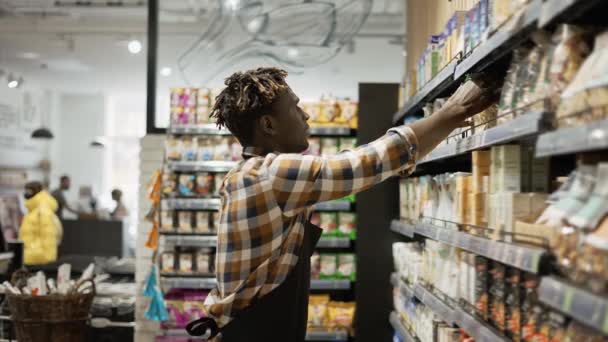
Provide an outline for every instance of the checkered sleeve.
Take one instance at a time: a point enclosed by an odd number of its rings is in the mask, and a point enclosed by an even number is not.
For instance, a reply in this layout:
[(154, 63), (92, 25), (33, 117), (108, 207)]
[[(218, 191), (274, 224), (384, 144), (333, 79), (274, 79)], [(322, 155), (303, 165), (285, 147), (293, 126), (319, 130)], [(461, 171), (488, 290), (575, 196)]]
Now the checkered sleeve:
[(386, 135), (368, 144), (363, 145), (353, 150), (340, 153), (333, 156), (322, 157), (292, 154), (281, 154), (274, 159), (268, 169), (277, 202), (283, 211), (284, 215), (290, 216), (295, 214), (301, 209), (320, 202), (341, 198), (348, 195), (362, 191), (392, 176), (402, 173), (408, 174), (414, 171), (418, 153), (418, 143), (414, 132), (407, 126), (400, 126), (389, 130)]

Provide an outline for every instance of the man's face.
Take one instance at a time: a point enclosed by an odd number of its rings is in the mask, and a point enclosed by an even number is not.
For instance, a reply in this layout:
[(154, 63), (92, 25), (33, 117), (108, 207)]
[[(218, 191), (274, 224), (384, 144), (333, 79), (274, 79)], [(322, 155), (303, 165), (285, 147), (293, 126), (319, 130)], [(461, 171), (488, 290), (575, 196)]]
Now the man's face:
[(277, 152), (288, 153), (300, 153), (305, 151), (308, 147), (309, 127), (307, 122), (309, 115), (302, 110), (298, 105), (300, 100), (289, 87), (288, 89), (279, 96), (273, 106), (274, 116), (277, 127), (274, 128), (278, 134), (274, 137), (280, 150)]
[(69, 190), (71, 183), (71, 182), (70, 178), (64, 178), (66, 179), (62, 179), (61, 184), (61, 188), (64, 190)]

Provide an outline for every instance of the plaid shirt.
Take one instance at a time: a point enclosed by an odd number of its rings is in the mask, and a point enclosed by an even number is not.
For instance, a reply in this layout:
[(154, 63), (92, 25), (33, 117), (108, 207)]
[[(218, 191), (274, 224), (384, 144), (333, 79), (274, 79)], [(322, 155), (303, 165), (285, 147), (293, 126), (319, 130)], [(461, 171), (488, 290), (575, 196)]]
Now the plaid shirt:
[(252, 301), (263, 297), (281, 284), (298, 261), (298, 253), (301, 246), (306, 222), (311, 215), (311, 207), (315, 203), (337, 199), (362, 191), (390, 177), (403, 172), (410, 173), (414, 170), (417, 157), (417, 137), (407, 125), (390, 129), (386, 135), (371, 143), (331, 156), (322, 157), (296, 154), (281, 154), (269, 153), (264, 156), (253, 148), (244, 148), (244, 155), (249, 157), (229, 172), (222, 184), (220, 192), (222, 203), (220, 214), (216, 260), (217, 288), (213, 289), (205, 301), (205, 308), (210, 317), (214, 319), (220, 328), (228, 324), (239, 311), (247, 307)]

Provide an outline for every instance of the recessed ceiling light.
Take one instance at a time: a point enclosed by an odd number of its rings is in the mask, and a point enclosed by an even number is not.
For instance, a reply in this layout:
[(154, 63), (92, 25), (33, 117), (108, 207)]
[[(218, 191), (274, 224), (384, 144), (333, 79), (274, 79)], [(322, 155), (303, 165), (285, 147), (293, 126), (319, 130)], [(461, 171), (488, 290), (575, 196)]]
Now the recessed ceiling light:
[(23, 82), (23, 79), (20, 77), (18, 78), (13, 75), (14, 74), (9, 74), (7, 78), (7, 86), (12, 89), (18, 88)]
[(142, 48), (142, 44), (139, 40), (135, 39), (128, 42), (128, 49), (130, 53), (135, 54), (137, 54), (141, 52)]
[(169, 67), (163, 67), (162, 69), (161, 67), (160, 74), (163, 76), (167, 77), (171, 75), (172, 73), (172, 69)]

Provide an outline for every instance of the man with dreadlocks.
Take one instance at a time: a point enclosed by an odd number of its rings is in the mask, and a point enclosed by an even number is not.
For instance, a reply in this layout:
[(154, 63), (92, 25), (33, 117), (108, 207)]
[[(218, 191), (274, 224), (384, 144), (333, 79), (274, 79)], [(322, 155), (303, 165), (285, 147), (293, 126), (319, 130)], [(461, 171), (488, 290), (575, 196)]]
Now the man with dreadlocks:
[(305, 339), (310, 278), (310, 257), (320, 235), (320, 229), (310, 224), (311, 206), (316, 203), (336, 199), (362, 191), (394, 175), (412, 172), (418, 158), (428, 153), (453, 130), (463, 124), (466, 118), (485, 109), (490, 102), (490, 92), (469, 81), (459, 88), (442, 109), (430, 116), (406, 126), (394, 127), (377, 140), (361, 147), (332, 156), (312, 156), (299, 154), (308, 148), (309, 117), (298, 105), (299, 99), (285, 81), (287, 72), (274, 68), (260, 68), (234, 74), (225, 81), (226, 88), (218, 95), (212, 113), (220, 127), (227, 127), (243, 146), (243, 161), (227, 174), (220, 188), (221, 204), (216, 261), (217, 287), (208, 295), (205, 305), (208, 316), (188, 324), (188, 332), (194, 335), (212, 337), (221, 333), (223, 342), (299, 342)]

